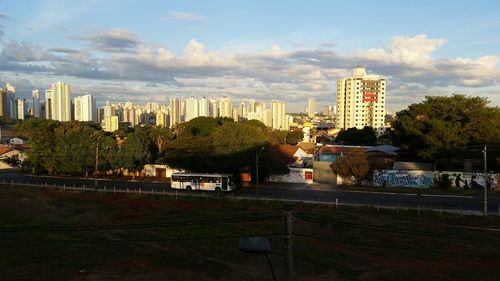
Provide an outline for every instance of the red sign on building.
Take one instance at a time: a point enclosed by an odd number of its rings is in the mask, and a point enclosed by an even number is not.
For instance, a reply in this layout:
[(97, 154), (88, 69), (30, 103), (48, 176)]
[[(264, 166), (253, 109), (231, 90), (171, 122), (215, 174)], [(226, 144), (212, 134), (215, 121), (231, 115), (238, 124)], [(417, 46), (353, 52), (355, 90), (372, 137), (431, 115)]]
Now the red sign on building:
[(372, 93), (366, 92), (364, 93), (363, 94), (363, 102), (377, 102), (378, 100), (378, 93)]

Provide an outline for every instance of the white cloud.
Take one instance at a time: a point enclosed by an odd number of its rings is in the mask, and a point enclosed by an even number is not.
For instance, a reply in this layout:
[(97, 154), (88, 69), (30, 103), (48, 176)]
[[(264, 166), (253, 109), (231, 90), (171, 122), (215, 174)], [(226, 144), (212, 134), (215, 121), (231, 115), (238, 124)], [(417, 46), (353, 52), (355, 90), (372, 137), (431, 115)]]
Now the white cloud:
[(198, 14), (194, 13), (190, 13), (178, 11), (170, 11), (167, 16), (159, 18), (162, 20), (176, 20), (195, 21), (204, 21), (207, 19), (206, 18)]
[(431, 56), (434, 51), (442, 46), (446, 41), (442, 39), (430, 39), (425, 35), (421, 34), (413, 37), (394, 36), (390, 41), (386, 48), (373, 48), (371, 49), (358, 51), (355, 55), (363, 59), (388, 63), (402, 64), (414, 67), (423, 68), (428, 68), (432, 66), (432, 58)]

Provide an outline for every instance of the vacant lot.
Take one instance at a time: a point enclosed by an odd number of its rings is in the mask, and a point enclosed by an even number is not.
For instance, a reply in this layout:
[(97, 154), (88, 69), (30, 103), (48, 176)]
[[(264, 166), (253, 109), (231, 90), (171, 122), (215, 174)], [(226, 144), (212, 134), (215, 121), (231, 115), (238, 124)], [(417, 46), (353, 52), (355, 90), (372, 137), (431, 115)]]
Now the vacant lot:
[[(0, 279), (7, 280), (271, 280), (271, 275), (264, 256), (237, 251), (238, 238), (243, 235), (259, 235), (267, 237), (273, 249), (271, 256), (278, 278), (282, 280), (283, 268), (282, 234), (283, 230), (282, 205), (278, 203), (201, 198), (143, 197), (121, 195), (65, 192), (3, 185), (0, 189)], [(496, 217), (461, 216), (411, 211), (379, 210), (368, 208), (330, 208), (322, 206), (295, 204), (294, 209), (294, 265), (296, 280), (500, 280), (500, 219)]]

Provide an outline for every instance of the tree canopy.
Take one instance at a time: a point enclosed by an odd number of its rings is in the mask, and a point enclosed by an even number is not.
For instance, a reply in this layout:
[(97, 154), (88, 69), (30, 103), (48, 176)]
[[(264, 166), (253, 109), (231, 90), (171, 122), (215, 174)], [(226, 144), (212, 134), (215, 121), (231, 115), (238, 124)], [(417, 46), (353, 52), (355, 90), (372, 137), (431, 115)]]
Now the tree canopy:
[(344, 181), (346, 183), (350, 184), (354, 177), (354, 181), (359, 181), (363, 179), (368, 174), (369, 170), (369, 164), (367, 160), (366, 155), (363, 148), (355, 148), (350, 151), (345, 153), (339, 157), (336, 158), (336, 161), (331, 164), (331, 168), (333, 172), (341, 177)]
[(424, 159), (433, 160), (440, 157), (450, 157), (455, 153), (463, 151), (467, 145), (480, 144), (500, 144), (500, 107), (488, 107), (489, 102), (486, 98), (461, 95), (452, 96), (427, 96), (423, 102), (410, 105), (408, 108), (397, 113), (394, 123), (394, 142), (404, 150), (412, 151)]
[(372, 145), (376, 144), (377, 138), (375, 132), (372, 127), (365, 126), (362, 130), (358, 129), (354, 127), (349, 129), (340, 131), (338, 135), (335, 140), (338, 143), (349, 145)]

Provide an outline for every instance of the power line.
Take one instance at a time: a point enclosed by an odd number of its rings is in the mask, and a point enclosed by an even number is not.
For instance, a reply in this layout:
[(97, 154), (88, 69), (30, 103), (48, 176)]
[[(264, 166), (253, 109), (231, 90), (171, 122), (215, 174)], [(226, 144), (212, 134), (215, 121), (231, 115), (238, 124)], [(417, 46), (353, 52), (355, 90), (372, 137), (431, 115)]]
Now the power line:
[(92, 240), (88, 239), (82, 239), (78, 240), (74, 239), (24, 239), (14, 238), (0, 239), (0, 242), (37, 242), (45, 243), (43, 242), (54, 243), (101, 243), (105, 244), (109, 243), (113, 244), (120, 243), (130, 243), (153, 242), (183, 241), (194, 241), (209, 240), (228, 239), (232, 239), (239, 238), (243, 236), (265, 236), (269, 237), (278, 236), (282, 236), (282, 233), (252, 233), (250, 234), (246, 233), (246, 234), (219, 236), (193, 237), (189, 238), (183, 237), (181, 238), (177, 237), (173, 238), (153, 239), (137, 239), (115, 240), (106, 240), (96, 239)]

